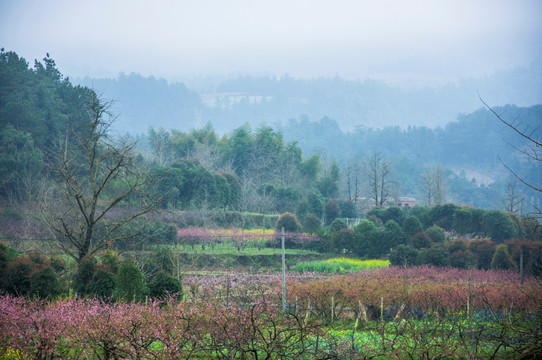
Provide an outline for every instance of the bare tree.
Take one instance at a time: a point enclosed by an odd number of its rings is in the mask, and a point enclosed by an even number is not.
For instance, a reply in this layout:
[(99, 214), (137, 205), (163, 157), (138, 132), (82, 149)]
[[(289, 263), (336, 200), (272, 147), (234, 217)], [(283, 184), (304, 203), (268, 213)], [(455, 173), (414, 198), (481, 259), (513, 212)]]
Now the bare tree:
[(356, 205), (361, 193), (361, 180), (362, 168), (359, 162), (355, 159), (351, 159), (350, 163), (343, 172), (344, 174), (347, 198), (348, 200), (352, 202)]
[(217, 148), (215, 144), (197, 143), (194, 147), (193, 151), (188, 152), (188, 157), (193, 158), (198, 160), (200, 164), (208, 170), (212, 172), (224, 171), (227, 172), (233, 172), (232, 160), (225, 161)]
[[(527, 145), (521, 149), (509, 144), (513, 148), (524, 156), (527, 161), (533, 161), (536, 163), (542, 162), (542, 141), (540, 138), (540, 124), (534, 128), (520, 124), (518, 117), (511, 121), (506, 120), (485, 102), (479, 94), (480, 101), (485, 105), (487, 109), (493, 113), (500, 122), (504, 124), (521, 137), (527, 140)], [(505, 163), (499, 158), (504, 167), (521, 183), (536, 192), (542, 192), (542, 183), (539, 182), (541, 178), (532, 181), (520, 174)], [(538, 217), (542, 216), (542, 209), (532, 204)]]
[(389, 197), (392, 196), (394, 188), (397, 186), (397, 182), (392, 179), (392, 165), (391, 161), (387, 159), (379, 152), (375, 152), (371, 156), (368, 161), (367, 167), (368, 171), (368, 187), (370, 196), (374, 200), (375, 206), (383, 206)]
[(444, 172), (439, 163), (435, 165), (426, 167), (426, 171), (422, 174), (421, 173), (420, 185), (424, 198), (424, 202), (426, 206), (440, 205), (445, 203), (447, 200), (447, 196), (448, 188)]
[(109, 135), (109, 129), (114, 119), (109, 111), (112, 102), (103, 102), (94, 93), (88, 105), (88, 129), (71, 134), (67, 131), (62, 150), (52, 155), (51, 168), (60, 180), (52, 196), (45, 198), (43, 203), (42, 214), (62, 250), (78, 261), (122, 240), (130, 239), (142, 231), (143, 225), (135, 220), (152, 210), (157, 202), (148, 190), (150, 179), (137, 165), (134, 150), (135, 144), (121, 139), (116, 141)]
[(524, 201), (525, 197), (523, 193), (517, 188), (518, 181), (515, 177), (507, 181), (505, 185), (505, 193), (503, 199), (502, 199), (504, 210), (513, 213), (518, 213), (518, 211), (521, 216)]
[(169, 133), (161, 127), (158, 131), (151, 127), (148, 132), (148, 138), (152, 151), (155, 160), (160, 166), (169, 165), (173, 161), (174, 155), (173, 147), (169, 138)]

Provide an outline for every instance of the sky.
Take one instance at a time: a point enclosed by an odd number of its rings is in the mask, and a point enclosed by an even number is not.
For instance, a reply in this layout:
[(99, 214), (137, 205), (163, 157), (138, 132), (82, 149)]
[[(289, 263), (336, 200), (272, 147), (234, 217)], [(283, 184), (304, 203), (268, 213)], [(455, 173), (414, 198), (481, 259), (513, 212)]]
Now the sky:
[(270, 1), (248, 0), (152, 0), (148, 1), (132, 0), (0, 0), (0, 46), (7, 51), (14, 51), (31, 63), (49, 53), (63, 74), (72, 77), (116, 77), (120, 72), (129, 73), (133, 72), (176, 80), (191, 76), (248, 74), (282, 76), (286, 74), (298, 78), (325, 77), (364, 78), (369, 77), (396, 80), (406, 79), (435, 81), (482, 75), (542, 61), (542, 0), (512, 0), (332, 0), (274, 0)]

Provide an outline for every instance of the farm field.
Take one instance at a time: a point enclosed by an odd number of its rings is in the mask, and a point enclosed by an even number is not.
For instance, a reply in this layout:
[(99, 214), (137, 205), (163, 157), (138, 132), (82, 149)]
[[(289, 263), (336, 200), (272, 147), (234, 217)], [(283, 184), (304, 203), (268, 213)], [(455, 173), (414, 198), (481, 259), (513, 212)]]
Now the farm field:
[(527, 278), (523, 284), (519, 283), (517, 273), (508, 271), (461, 270), (448, 268), (415, 267), (407, 268), (390, 267), (344, 275), (327, 275), (315, 273), (289, 273), (287, 279), (287, 312), (282, 311), (280, 297), (280, 279), (278, 275), (231, 274), (214, 276), (188, 275), (183, 280), (185, 295), (182, 300), (170, 298), (137, 302), (110, 302), (102, 300), (67, 297), (47, 301), (5, 296), (0, 298), (0, 341), (3, 359), (20, 358), (76, 358), (99, 359), (118, 358), (141, 359), (262, 359), (381, 359), (404, 358), (422, 359), (453, 358), (484, 359), (533, 359), (541, 355), (541, 310), (542, 288), (539, 279)]

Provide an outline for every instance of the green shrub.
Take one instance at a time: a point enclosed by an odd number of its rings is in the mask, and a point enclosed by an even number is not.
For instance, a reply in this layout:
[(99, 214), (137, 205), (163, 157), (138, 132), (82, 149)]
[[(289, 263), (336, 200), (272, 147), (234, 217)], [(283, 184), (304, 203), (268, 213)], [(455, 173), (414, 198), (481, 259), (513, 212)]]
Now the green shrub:
[(425, 232), (431, 239), (434, 243), (442, 243), (446, 240), (445, 233), (444, 229), (440, 227), (435, 225), (430, 227), (425, 230)]
[(289, 212), (284, 212), (277, 220), (275, 226), (276, 229), (280, 231), (283, 227), (285, 231), (292, 232), (297, 232), (301, 229), (301, 225), (297, 219), (295, 215)]
[(7, 265), (5, 273), (3, 277), (2, 285), (5, 291), (11, 294), (20, 296), (27, 295), (30, 289), (30, 275), (35, 265), (29, 257), (25, 256), (26, 257), (19, 257), (13, 260)]
[(105, 299), (110, 298), (113, 296), (116, 285), (115, 282), (115, 275), (111, 272), (109, 268), (102, 265), (98, 265), (95, 270), (92, 278), (87, 285), (87, 292), (92, 295), (101, 298)]
[(391, 265), (398, 266), (410, 266), (415, 265), (417, 260), (418, 254), (418, 250), (412, 246), (408, 245), (401, 244), (397, 246), (397, 247), (393, 249), (390, 255), (390, 259)]
[(421, 265), (427, 265), (438, 266), (443, 267), (449, 265), (449, 255), (447, 251), (440, 247), (434, 246), (430, 248), (424, 248), (419, 251), (417, 263)]
[(144, 282), (144, 276), (134, 262), (130, 260), (121, 263), (117, 276), (116, 298), (128, 301), (136, 300), (137, 301), (141, 301), (145, 296), (147, 292), (147, 289)]
[(491, 268), (495, 269), (508, 270), (516, 268), (516, 264), (513, 261), (509, 253), (507, 244), (501, 244), (497, 246), (491, 262)]
[(168, 295), (177, 295), (178, 299), (182, 299), (182, 285), (180, 281), (176, 278), (172, 276), (164, 271), (159, 271), (152, 279), (148, 284), (149, 292), (150, 296), (157, 298), (163, 297)]
[(449, 257), (450, 266), (458, 268), (466, 269), (476, 267), (477, 261), (476, 257), (471, 251), (458, 249), (451, 253)]
[(86, 296), (91, 294), (87, 286), (92, 279), (97, 263), (95, 259), (90, 257), (84, 257), (78, 265), (73, 280), (73, 288), (75, 292), (82, 296)]
[(105, 250), (100, 256), (100, 260), (101, 264), (102, 264), (108, 268), (115, 274), (118, 272), (119, 266), (119, 258), (116, 252), (112, 250)]
[(312, 234), (316, 233), (321, 226), (321, 220), (316, 215), (312, 213), (307, 213), (303, 221), (303, 227), (304, 231), (310, 234)]
[(410, 239), (410, 245), (417, 249), (428, 248), (432, 246), (433, 242), (431, 238), (425, 232), (421, 232), (416, 234)]
[(402, 226), (403, 233), (404, 233), (406, 237), (410, 239), (413, 236), (418, 233), (423, 231), (422, 223), (420, 221), (417, 217), (413, 216), (409, 216), (403, 221)]
[(33, 270), (30, 275), (30, 281), (29, 294), (37, 297), (44, 298), (53, 298), (61, 294), (63, 290), (58, 278), (57, 274), (51, 266), (44, 266)]

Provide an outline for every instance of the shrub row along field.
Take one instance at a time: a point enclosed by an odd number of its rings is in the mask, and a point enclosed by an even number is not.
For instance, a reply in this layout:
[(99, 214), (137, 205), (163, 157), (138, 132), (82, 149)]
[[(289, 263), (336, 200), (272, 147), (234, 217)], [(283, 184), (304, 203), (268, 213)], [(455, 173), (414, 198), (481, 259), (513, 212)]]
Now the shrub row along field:
[(261, 277), (256, 275), (188, 276), (183, 280), (185, 294), (183, 302), (169, 297), (163, 301), (135, 302), (109, 302), (92, 299), (62, 298), (47, 302), (9, 296), (0, 297), (0, 357), (15, 354), (34, 359), (69, 358), (105, 359), (111, 358), (250, 359), (270, 358), (279, 359), (437, 358), (491, 358), (509, 356), (515, 358), (534, 358), (541, 347), (542, 287), (538, 279), (529, 278), (520, 286), (516, 272), (499, 271), (391, 267), (345, 275), (325, 276), (318, 274), (290, 274), (287, 281), (289, 307), (285, 314), (280, 308), (280, 276)]

